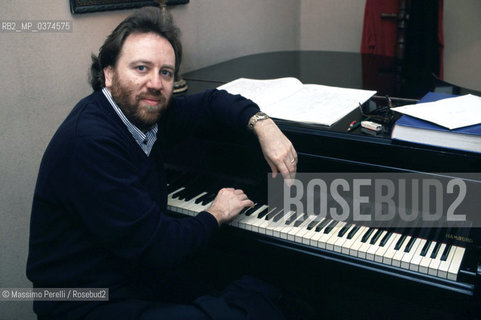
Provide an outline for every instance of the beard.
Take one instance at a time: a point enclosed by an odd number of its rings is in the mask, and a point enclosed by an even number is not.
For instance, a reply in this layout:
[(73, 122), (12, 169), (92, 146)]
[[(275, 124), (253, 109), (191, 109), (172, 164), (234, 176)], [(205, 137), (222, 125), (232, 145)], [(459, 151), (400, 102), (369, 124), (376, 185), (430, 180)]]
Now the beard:
[[(112, 97), (129, 121), (142, 131), (145, 132), (151, 129), (159, 119), (168, 106), (171, 97), (167, 97), (162, 94), (160, 90), (150, 89), (137, 95), (134, 92), (134, 88), (122, 84), (116, 73), (114, 73), (112, 79), (111, 93)], [(142, 99), (158, 100), (157, 104), (153, 105), (142, 102)]]

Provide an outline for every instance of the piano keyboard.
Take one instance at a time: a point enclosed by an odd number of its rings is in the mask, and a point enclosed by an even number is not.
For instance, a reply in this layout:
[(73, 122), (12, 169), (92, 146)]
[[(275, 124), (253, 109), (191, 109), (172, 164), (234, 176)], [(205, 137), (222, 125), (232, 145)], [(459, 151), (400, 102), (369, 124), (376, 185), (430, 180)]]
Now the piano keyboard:
[[(278, 208), (271, 208), (266, 205), (258, 203), (252, 208), (245, 208), (230, 224), (231, 226), (261, 234), (291, 241), (302, 244), (368, 260), (446, 279), (456, 281), (462, 260), (465, 252), (465, 248), (420, 237), (376, 228), (372, 228), (329, 219), (314, 215), (297, 214), (293, 212), (286, 212)], [(180, 187), (168, 194), (168, 210), (181, 214), (193, 216), (209, 207), (216, 195), (208, 192), (197, 193), (186, 187)]]

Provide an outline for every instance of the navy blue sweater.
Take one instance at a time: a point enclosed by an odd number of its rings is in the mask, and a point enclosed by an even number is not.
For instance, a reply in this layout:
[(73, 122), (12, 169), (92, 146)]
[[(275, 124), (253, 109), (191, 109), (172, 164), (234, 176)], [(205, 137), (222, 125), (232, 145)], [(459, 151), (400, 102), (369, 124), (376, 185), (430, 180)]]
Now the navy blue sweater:
[[(170, 268), (178, 263), (187, 255), (205, 246), (218, 225), (215, 218), (207, 212), (201, 212), (195, 217), (176, 219), (165, 215), (167, 200), (166, 183), (162, 160), (164, 143), (178, 139), (180, 135), (191, 134), (205, 126), (223, 125), (237, 129), (246, 128), (248, 120), (259, 108), (252, 102), (241, 97), (229, 95), (223, 91), (212, 90), (204, 93), (174, 99), (159, 123), (158, 139), (149, 157), (143, 152), (111, 106), (101, 91), (95, 92), (78, 103), (57, 131), (47, 148), (41, 163), (33, 201), (30, 230), (29, 255), (27, 265), (27, 275), (35, 287), (86, 288), (110, 288), (110, 303), (127, 299), (157, 299), (166, 293), (162, 291)], [(81, 318), (99, 303), (91, 302), (34, 302), (34, 310), (40, 315), (50, 315), (61, 319), (67, 313), (71, 319)]]

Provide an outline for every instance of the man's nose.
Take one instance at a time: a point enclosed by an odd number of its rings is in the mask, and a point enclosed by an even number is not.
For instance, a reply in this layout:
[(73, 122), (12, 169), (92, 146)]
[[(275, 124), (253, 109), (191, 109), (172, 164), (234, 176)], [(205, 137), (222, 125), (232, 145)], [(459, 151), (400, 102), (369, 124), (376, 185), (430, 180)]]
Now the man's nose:
[(158, 72), (152, 72), (152, 75), (151, 73), (150, 78), (148, 84), (149, 88), (160, 90), (162, 87), (162, 83), (161, 78)]

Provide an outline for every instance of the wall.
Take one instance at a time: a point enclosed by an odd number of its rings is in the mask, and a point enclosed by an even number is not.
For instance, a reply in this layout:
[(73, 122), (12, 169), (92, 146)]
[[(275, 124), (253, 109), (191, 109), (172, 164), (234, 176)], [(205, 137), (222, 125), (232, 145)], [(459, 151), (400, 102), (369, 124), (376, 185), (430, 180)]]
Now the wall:
[(360, 48), (365, 0), (360, 1), (356, 0), (301, 0), (301, 7), (300, 11), (301, 15), (300, 46), (300, 50), (320, 50), (350, 52), (359, 52)]
[(481, 1), (477, 0), (444, 0), (444, 35), (445, 39), (444, 60), (444, 79), (449, 82), (465, 87), (479, 91), (481, 90)]
[(221, 1), (211, 0), (191, 0), (187, 6), (179, 7), (173, 11), (174, 16), (183, 33), (183, 45), (186, 53), (182, 68), (184, 72), (236, 57), (266, 51), (289, 50), (297, 50), (299, 46), (299, 24), (300, 18), (298, 1), (294, 0), (244, 0), (240, 1), (234, 0), (225, 0)]

